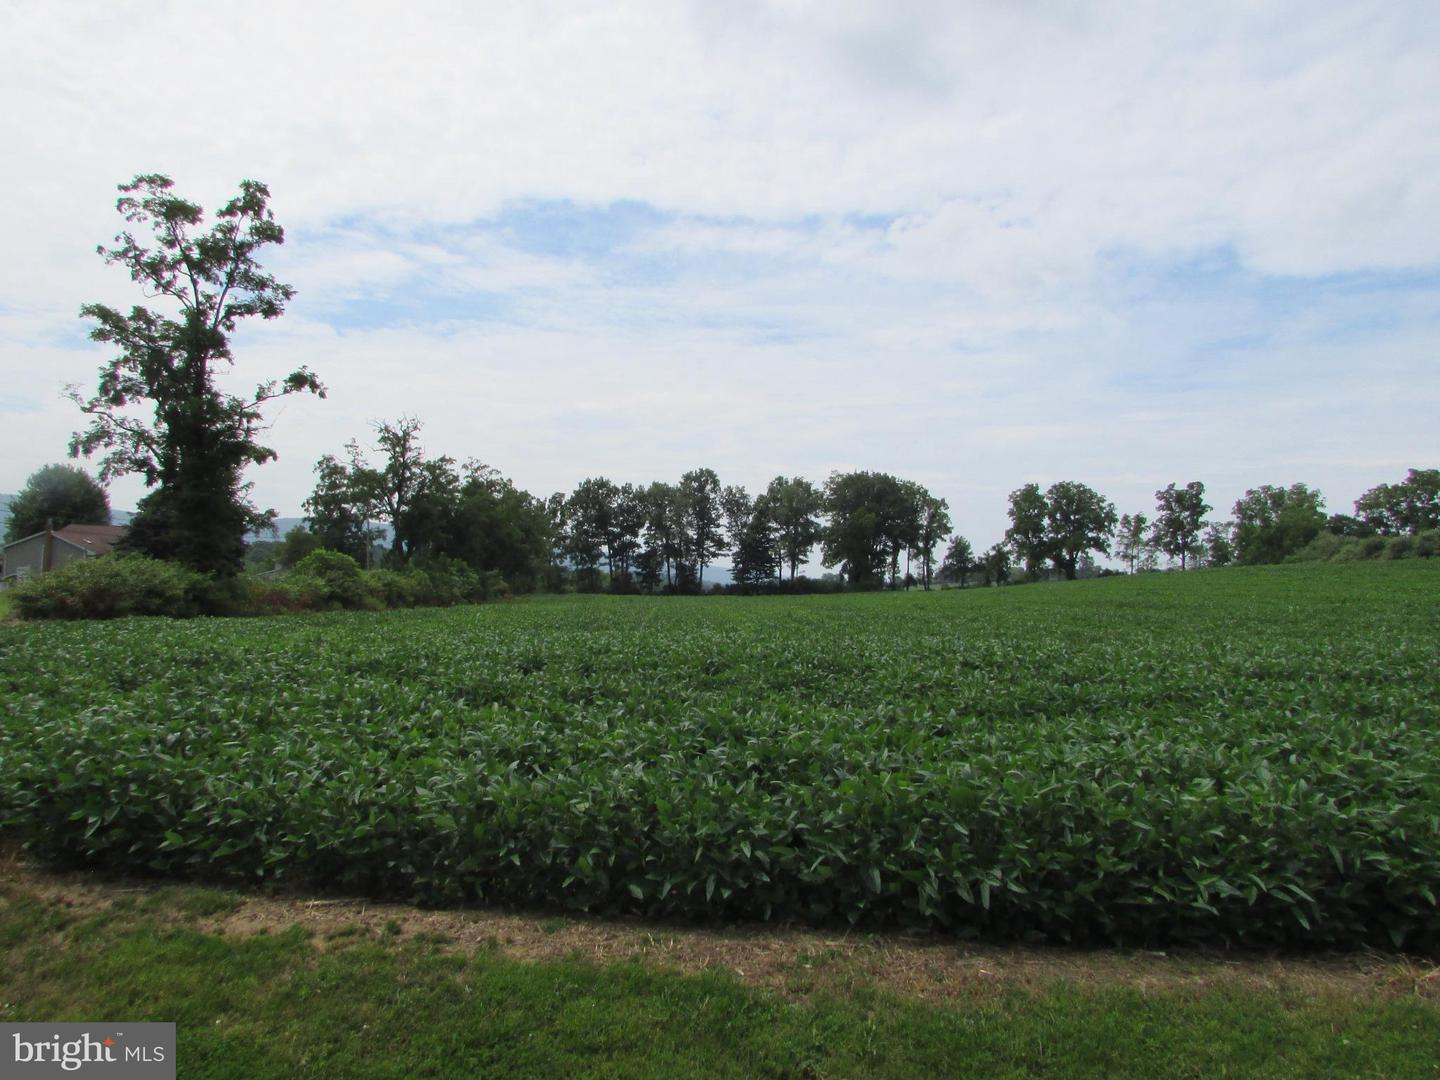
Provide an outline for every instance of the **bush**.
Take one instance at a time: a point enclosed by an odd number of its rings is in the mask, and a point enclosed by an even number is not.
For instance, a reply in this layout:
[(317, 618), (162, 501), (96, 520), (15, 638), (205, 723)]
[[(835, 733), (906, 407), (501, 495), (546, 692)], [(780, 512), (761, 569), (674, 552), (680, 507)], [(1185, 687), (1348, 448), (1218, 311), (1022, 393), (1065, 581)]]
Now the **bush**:
[(444, 556), (433, 556), (413, 567), (425, 580), (425, 591), (420, 603), (438, 606), (449, 606), (460, 603), (484, 600), (484, 585), (479, 574), (462, 561)]
[(13, 592), (16, 611), (25, 619), (51, 619), (113, 618), (134, 615), (189, 617), (211, 610), (224, 601), (214, 581), (179, 565), (132, 554), (110, 555), (78, 560), (20, 585)]
[(279, 586), (294, 596), (303, 609), (314, 610), (378, 608), (384, 607), (382, 598), (354, 559), (347, 555), (326, 549), (317, 549), (299, 561), (289, 576)]
[(399, 571), (383, 569), (366, 572), (367, 583), (374, 593), (387, 608), (401, 608), (417, 606), (423, 603), (429, 589), (428, 581), (423, 574), (416, 570), (407, 568)]
[(1390, 559), (1403, 559), (1411, 556), (1413, 538), (1407, 535), (1402, 535), (1389, 538), (1386, 543), (1383, 556)]
[(1355, 551), (1359, 543), (1355, 538), (1344, 536), (1328, 531), (1323, 531), (1302, 549), (1289, 557), (1289, 562), (1342, 561), (1356, 558)]

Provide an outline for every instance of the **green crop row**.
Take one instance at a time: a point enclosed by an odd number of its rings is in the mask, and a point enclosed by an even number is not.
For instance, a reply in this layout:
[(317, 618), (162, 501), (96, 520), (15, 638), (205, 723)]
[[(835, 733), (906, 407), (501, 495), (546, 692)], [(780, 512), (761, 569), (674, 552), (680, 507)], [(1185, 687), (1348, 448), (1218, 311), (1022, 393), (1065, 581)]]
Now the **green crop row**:
[(1046, 941), (1440, 948), (1440, 618), (1436, 567), (1396, 564), (1234, 570), (991, 591), (823, 597), (664, 599), (581, 597), (452, 610), (179, 623), (136, 619), (106, 625), (0, 626), (0, 832), (57, 861), (219, 880), (288, 883), (433, 903), (482, 901), (683, 918), (772, 919), (916, 926), (998, 938)]

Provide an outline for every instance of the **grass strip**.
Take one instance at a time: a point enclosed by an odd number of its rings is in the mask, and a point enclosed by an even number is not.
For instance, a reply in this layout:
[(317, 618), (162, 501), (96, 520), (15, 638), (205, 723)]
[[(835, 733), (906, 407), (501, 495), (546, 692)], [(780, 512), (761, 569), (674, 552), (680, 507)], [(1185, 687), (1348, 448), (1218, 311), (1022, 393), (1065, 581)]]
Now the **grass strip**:
[(1218, 989), (1155, 992), (1139, 987), (1059, 984), (1039, 992), (1006, 991), (978, 1003), (934, 1005), (868, 989), (796, 1003), (745, 986), (727, 972), (675, 975), (639, 963), (521, 962), (492, 949), (456, 953), (437, 940), (387, 931), (316, 938), (297, 925), (242, 937), (217, 934), (204, 921), (235, 902), (212, 890), (173, 889), (121, 898), (101, 911), (77, 911), (11, 887), (0, 892), (0, 1013), (4, 1020), (170, 1020), (179, 1024), (179, 1074), (188, 1077), (333, 1077), (618, 1076), (633, 1077), (1186, 1076), (1434, 1076), (1440, 1056), (1440, 1004), (1416, 996), (1366, 996)]

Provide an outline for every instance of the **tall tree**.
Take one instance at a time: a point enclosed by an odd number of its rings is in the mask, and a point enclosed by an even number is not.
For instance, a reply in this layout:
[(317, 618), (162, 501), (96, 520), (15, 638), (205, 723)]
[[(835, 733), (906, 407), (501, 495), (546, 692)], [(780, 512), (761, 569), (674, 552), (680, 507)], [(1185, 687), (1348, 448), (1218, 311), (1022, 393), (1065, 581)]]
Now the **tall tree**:
[(449, 539), (441, 553), (461, 560), (477, 571), (498, 571), (515, 592), (529, 592), (538, 586), (545, 573), (552, 542), (550, 516), (545, 503), (520, 489), (494, 469), (470, 461), (464, 466), (457, 500), (450, 511)]
[(1371, 529), (1383, 535), (1395, 535), (1440, 528), (1440, 469), (1418, 470), (1411, 468), (1403, 481), (1395, 484), (1382, 484), (1365, 492), (1355, 503), (1356, 515)]
[(653, 561), (657, 567), (663, 568), (665, 586), (673, 588), (675, 584), (675, 566), (684, 556), (684, 510), (679, 489), (674, 485), (654, 481), (644, 490), (641, 500), (645, 515), (644, 536), (647, 552), (651, 553), (646, 565)]
[(966, 584), (968, 574), (976, 565), (975, 556), (972, 545), (964, 536), (956, 535), (949, 544), (940, 569), (940, 575), (943, 579), (956, 582), (963, 588)]
[(1317, 536), (1326, 523), (1323, 495), (1298, 482), (1287, 488), (1270, 485), (1248, 490), (1234, 506), (1234, 545), (1237, 562), (1248, 565), (1282, 562), (1288, 555), (1297, 552)]
[(779, 548), (776, 541), (776, 529), (767, 499), (762, 495), (753, 504), (750, 512), (739, 525), (739, 531), (734, 544), (732, 560), (732, 574), (736, 582), (743, 586), (757, 587), (773, 584), (780, 569)]
[(1147, 532), (1148, 518), (1142, 512), (1134, 515), (1121, 515), (1117, 526), (1116, 541), (1118, 557), (1126, 563), (1130, 573), (1135, 574), (1137, 562), (1142, 559), (1147, 547)]
[(326, 454), (315, 465), (316, 486), (303, 504), (309, 529), (318, 539), (321, 547), (348, 555), (362, 563), (368, 563), (369, 548), (377, 537), (369, 524), (370, 505), (367, 494), (357, 491), (354, 485), (351, 470), (333, 456)]
[(629, 587), (633, 564), (642, 546), (642, 539), (646, 521), (645, 491), (628, 482), (621, 485), (617, 491), (611, 522), (611, 533), (607, 541), (614, 567), (612, 574), (617, 575), (620, 582)]
[(1213, 567), (1227, 566), (1234, 561), (1235, 553), (1232, 538), (1233, 526), (1228, 522), (1209, 524), (1203, 541), (1207, 565)]
[(892, 567), (892, 553), (904, 519), (909, 510), (909, 502), (901, 482), (888, 474), (857, 471), (848, 473), (833, 473), (825, 483), (825, 509), (829, 520), (822, 536), (822, 563), (827, 567), (839, 567), (848, 582), (856, 588), (883, 588), (887, 571)]
[(929, 590), (936, 547), (950, 532), (952, 526), (947, 501), (930, 496), (927, 491), (921, 503), (919, 524), (913, 549), (920, 562), (923, 589)]
[(697, 587), (703, 590), (705, 568), (713, 559), (726, 551), (723, 532), (723, 512), (721, 504), (721, 483), (712, 469), (700, 468), (684, 473), (678, 487), (682, 511), (685, 561), (695, 571)]
[(81, 469), (63, 464), (44, 466), (31, 475), (10, 505), (5, 541), (11, 542), (44, 530), (49, 522), (58, 529), (70, 524), (109, 524), (111, 519), (109, 502), (104, 488)]
[(820, 517), (824, 509), (824, 496), (811, 482), (801, 477), (789, 478), (778, 476), (770, 482), (765, 495), (775, 527), (780, 557), (789, 568), (790, 580), (794, 580), (798, 566), (808, 560), (811, 550), (821, 540), (822, 532)]
[(1047, 522), (1047, 501), (1038, 484), (1028, 483), (1010, 494), (1008, 515), (1012, 523), (1005, 533), (1005, 540), (1025, 566), (1027, 576), (1037, 577), (1045, 562), (1051, 558), (1052, 550)]
[(754, 503), (742, 485), (727, 485), (722, 490), (720, 496), (721, 509), (724, 516), (728, 541), (732, 551), (739, 547), (747, 529), (754, 511)]
[(360, 504), (367, 508), (366, 517), (374, 516), (388, 522), (391, 534), (390, 562), (395, 565), (405, 564), (410, 557), (415, 530), (411, 521), (413, 508), (424, 480), (424, 451), (419, 439), (422, 423), (413, 416), (402, 416), (396, 422), (376, 422), (376, 447), (383, 459), (379, 467), (371, 467), (356, 441), (352, 440), (347, 447), (351, 462), (351, 485)]
[(216, 374), (233, 363), (229, 339), (241, 318), (278, 318), (294, 291), (261, 269), (256, 254), (267, 245), (283, 243), (284, 234), (269, 208), (269, 191), (263, 183), (243, 180), (238, 194), (219, 210), (214, 226), (202, 233), (203, 208), (172, 193), (169, 177), (149, 173), (121, 186), (117, 209), (128, 222), (153, 233), (153, 246), (146, 246), (128, 230), (117, 235), (114, 246), (97, 248), (106, 263), (122, 265), (157, 307), (134, 306), (128, 314), (102, 304), (86, 304), (81, 317), (93, 320), (92, 339), (118, 348), (118, 355), (101, 368), (96, 395), (87, 399), (73, 386), (68, 395), (91, 418), (89, 427), (72, 438), (71, 453), (89, 455), (102, 450), (101, 480), (132, 473), (141, 475), (151, 492), (140, 501), (127, 542), (130, 547), (158, 557), (176, 559), (202, 572), (231, 576), (243, 567), (245, 532), (273, 521), (273, 512), (260, 512), (250, 503), (243, 471), (277, 456), (259, 442), (265, 403), (292, 393), (325, 393), (316, 376), (303, 366), (280, 380), (259, 383), (252, 395), (239, 396), (221, 391)]
[[(615, 559), (614, 544), (617, 536), (614, 524), (614, 513), (620, 489), (604, 476), (584, 479), (571, 494), (567, 502), (567, 515), (572, 545), (570, 554), (577, 567), (589, 575), (593, 569), (597, 569), (601, 558), (605, 559), (607, 572), (613, 577), (615, 572)], [(590, 583), (592, 587), (598, 587), (598, 576)]]
[(1005, 543), (997, 543), (987, 550), (982, 558), (981, 565), (987, 585), (992, 584), (998, 585), (1008, 581), (1010, 577), (1010, 549)]
[(1114, 506), (1091, 488), (1078, 482), (1066, 481), (1053, 484), (1046, 493), (1047, 540), (1053, 562), (1068, 580), (1075, 580), (1080, 557), (1093, 551), (1108, 555), (1117, 520)]
[(923, 486), (913, 481), (898, 480), (899, 492), (892, 512), (888, 514), (885, 536), (889, 556), (890, 574), (890, 587), (895, 588), (899, 583), (899, 562), (902, 552), (906, 558), (906, 578), (911, 581), (909, 562), (920, 535), (922, 519), (929, 494)]
[(1156, 548), (1171, 558), (1180, 558), (1182, 570), (1186, 569), (1188, 560), (1199, 553), (1201, 533), (1206, 523), (1204, 518), (1211, 508), (1204, 500), (1204, 484), (1193, 480), (1180, 490), (1172, 481), (1166, 488), (1156, 491), (1156, 519), (1153, 526), (1152, 541)]

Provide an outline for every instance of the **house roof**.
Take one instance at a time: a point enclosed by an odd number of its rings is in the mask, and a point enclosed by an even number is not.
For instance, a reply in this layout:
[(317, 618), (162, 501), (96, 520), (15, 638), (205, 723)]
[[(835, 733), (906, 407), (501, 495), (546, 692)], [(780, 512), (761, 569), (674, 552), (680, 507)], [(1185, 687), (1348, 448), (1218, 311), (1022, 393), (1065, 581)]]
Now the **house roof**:
[(108, 553), (121, 538), (129, 531), (127, 526), (95, 525), (68, 525), (54, 533), (56, 537), (97, 555)]

